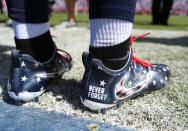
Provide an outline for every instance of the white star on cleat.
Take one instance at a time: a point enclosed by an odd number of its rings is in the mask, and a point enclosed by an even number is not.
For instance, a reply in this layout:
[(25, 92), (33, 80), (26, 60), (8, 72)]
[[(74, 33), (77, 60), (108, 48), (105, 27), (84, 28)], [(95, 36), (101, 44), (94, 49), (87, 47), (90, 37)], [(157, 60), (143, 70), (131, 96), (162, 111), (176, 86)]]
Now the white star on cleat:
[(165, 75), (165, 79), (167, 82), (168, 79)]
[(154, 85), (156, 85), (156, 81), (154, 79), (153, 84)]
[(161, 79), (160, 81), (162, 85), (163, 81), (163, 80)]
[(162, 70), (166, 72), (168, 70), (166, 68), (162, 68), (164, 69)]
[(128, 86), (132, 86), (132, 82), (131, 79), (128, 83)]
[(41, 78), (39, 77), (36, 79), (39, 83), (41, 80)]
[(131, 67), (129, 67), (129, 71), (131, 71)]
[(43, 85), (40, 90), (43, 91), (44, 89)]
[(26, 81), (28, 79), (25, 75), (24, 77), (21, 77), (21, 81)]
[(106, 84), (104, 80), (102, 81), (100, 81), (100, 85), (104, 87), (105, 83)]
[(143, 72), (145, 75), (147, 73), (145, 69)]
[(36, 62), (34, 65), (35, 68), (38, 68), (39, 66), (38, 62), (37, 64)]
[(25, 67), (26, 66), (24, 61), (23, 63), (22, 61), (21, 67)]
[(97, 68), (100, 70), (102, 70), (102, 68), (100, 67)]
[(137, 65), (135, 63), (134, 68), (137, 69)]

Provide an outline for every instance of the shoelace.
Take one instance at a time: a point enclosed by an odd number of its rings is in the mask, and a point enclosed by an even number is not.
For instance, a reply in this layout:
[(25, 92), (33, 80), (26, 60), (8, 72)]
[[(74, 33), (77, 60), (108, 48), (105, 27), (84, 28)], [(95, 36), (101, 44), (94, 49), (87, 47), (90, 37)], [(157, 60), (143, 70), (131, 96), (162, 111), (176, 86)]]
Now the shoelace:
[[(137, 63), (147, 68), (154, 66), (153, 65), (147, 61), (145, 60), (143, 60), (135, 56), (133, 52), (132, 61), (135, 63)], [(144, 37), (149, 34), (151, 33), (146, 33), (144, 34), (143, 34), (134, 38), (131, 36), (130, 39), (130, 44), (132, 47), (132, 43), (136, 41), (138, 39), (140, 39)]]

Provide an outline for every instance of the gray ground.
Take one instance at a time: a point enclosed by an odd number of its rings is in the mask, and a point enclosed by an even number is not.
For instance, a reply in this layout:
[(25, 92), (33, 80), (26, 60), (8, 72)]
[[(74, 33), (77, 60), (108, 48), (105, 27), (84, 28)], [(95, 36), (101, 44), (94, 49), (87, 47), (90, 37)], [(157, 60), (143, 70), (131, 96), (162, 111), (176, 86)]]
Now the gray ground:
[[(52, 34), (58, 38), (54, 38), (59, 48), (66, 50), (73, 56), (74, 61), (74, 65), (71, 71), (67, 73), (60, 79), (55, 81), (49, 86), (49, 90), (41, 96), (38, 103), (31, 102), (24, 105), (24, 106), (44, 109), (44, 110), (61, 112), (75, 117), (82, 118), (92, 119), (122, 127), (134, 128), (140, 130), (188, 130), (188, 81), (188, 32), (151, 30), (133, 30), (133, 35), (138, 35), (147, 32), (151, 32), (152, 34), (134, 44), (134, 49), (139, 57), (146, 59), (154, 63), (163, 63), (169, 65), (172, 70), (172, 74), (171, 83), (166, 90), (152, 93), (124, 103), (123, 107), (117, 110), (113, 109), (109, 110), (106, 115), (96, 114), (85, 109), (81, 104), (79, 98), (79, 91), (81, 87), (81, 82), (84, 70), (81, 60), (81, 55), (84, 50), (88, 50), (89, 36), (89, 30), (81, 28), (75, 28), (69, 29), (58, 30), (52, 29)], [(10, 28), (6, 28), (0, 25), (0, 74), (1, 86), (5, 92), (5, 89), (8, 75), (10, 59), (10, 50), (14, 48), (13, 35)], [(4, 97), (4, 95), (0, 99)]]
[(109, 125), (99, 122), (91, 120), (87, 120), (79, 118), (74, 118), (73, 116), (65, 115), (64, 113), (60, 113), (51, 111), (47, 111), (42, 109), (38, 109), (30, 107), (25, 107), (21, 106), (19, 107), (8, 104), (0, 100), (0, 130), (3, 131), (54, 131), (82, 131), (133, 131), (133, 129), (121, 128), (120, 128), (116, 126)]

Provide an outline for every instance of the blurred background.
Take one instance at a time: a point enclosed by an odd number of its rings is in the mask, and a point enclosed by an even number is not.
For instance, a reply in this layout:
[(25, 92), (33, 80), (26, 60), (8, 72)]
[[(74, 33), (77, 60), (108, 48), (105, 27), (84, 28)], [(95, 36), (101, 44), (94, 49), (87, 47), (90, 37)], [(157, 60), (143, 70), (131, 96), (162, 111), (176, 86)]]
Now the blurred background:
[[(134, 28), (153, 29), (186, 30), (188, 30), (188, 0), (138, 0), (137, 3), (136, 11), (135, 22)], [(53, 26), (59, 25), (60, 27), (65, 26), (63, 27), (84, 26), (88, 26), (88, 0), (49, 0), (49, 9), (50, 21), (50, 25)], [(12, 22), (8, 21), (7, 12), (5, 2), (4, 0), (0, 0), (0, 23), (7, 23), (9, 26)], [(156, 21), (157, 18), (157, 20), (161, 19), (161, 21)], [(170, 17), (168, 15), (169, 13)]]

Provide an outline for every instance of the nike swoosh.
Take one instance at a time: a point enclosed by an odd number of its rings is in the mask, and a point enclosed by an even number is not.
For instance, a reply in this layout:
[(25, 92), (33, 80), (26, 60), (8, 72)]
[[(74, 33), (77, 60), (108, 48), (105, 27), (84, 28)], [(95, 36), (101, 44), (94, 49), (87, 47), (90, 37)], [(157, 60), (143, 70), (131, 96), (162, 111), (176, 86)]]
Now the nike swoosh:
[(150, 75), (149, 73), (145, 80), (142, 81), (135, 86), (130, 88), (125, 88), (124, 85), (122, 85), (122, 79), (118, 85), (120, 85), (122, 86), (118, 87), (117, 88), (115, 91), (116, 97), (119, 99), (124, 99), (129, 96), (134, 94), (134, 92), (138, 92), (138, 91), (143, 89), (144, 88), (145, 88), (148, 83), (150, 79)]

